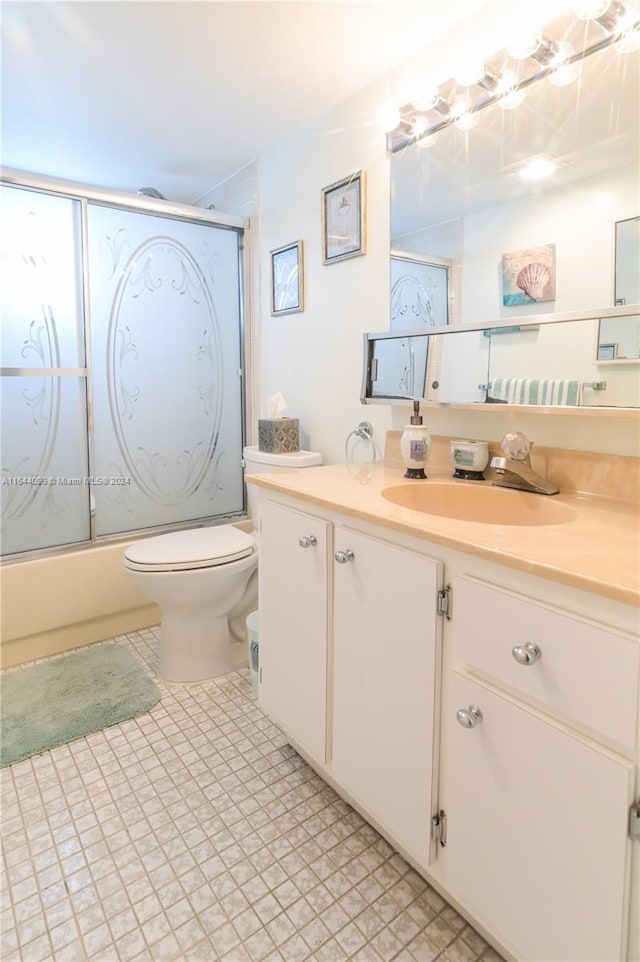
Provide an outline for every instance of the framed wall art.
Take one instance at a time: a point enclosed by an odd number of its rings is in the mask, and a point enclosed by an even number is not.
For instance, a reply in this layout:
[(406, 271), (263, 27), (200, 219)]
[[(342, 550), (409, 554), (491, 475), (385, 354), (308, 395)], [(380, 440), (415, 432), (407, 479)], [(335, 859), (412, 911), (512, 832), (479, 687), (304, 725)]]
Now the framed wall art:
[(554, 301), (556, 296), (556, 267), (555, 244), (549, 244), (530, 248), (502, 254), (503, 306), (514, 306), (543, 301)]
[(301, 240), (270, 251), (270, 279), (271, 301), (271, 315), (278, 315), (304, 311), (304, 289), (303, 242)]
[(321, 192), (322, 206), (322, 242), (323, 264), (327, 264), (364, 254), (366, 250), (365, 183), (365, 171), (357, 171), (349, 177), (323, 188)]

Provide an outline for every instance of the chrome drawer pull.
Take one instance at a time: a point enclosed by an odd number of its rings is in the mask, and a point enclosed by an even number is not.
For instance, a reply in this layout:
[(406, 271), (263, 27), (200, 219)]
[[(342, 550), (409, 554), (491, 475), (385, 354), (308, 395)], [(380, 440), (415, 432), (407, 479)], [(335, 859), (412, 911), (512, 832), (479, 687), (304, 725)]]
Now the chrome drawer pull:
[(335, 559), (337, 563), (341, 564), (345, 564), (354, 560), (355, 556), (354, 552), (350, 549), (346, 549), (346, 551), (339, 550), (335, 552)]
[(515, 646), (512, 650), (513, 658), (520, 664), (526, 666), (532, 665), (540, 658), (542, 653), (540, 648), (535, 644), (528, 642), (523, 646)]
[(478, 706), (474, 704), (471, 704), (468, 709), (459, 709), (456, 714), (458, 723), (463, 727), (469, 729), (474, 728), (483, 718), (482, 712)]
[(305, 548), (313, 547), (317, 546), (317, 538), (313, 535), (300, 537), (298, 543), (301, 548)]

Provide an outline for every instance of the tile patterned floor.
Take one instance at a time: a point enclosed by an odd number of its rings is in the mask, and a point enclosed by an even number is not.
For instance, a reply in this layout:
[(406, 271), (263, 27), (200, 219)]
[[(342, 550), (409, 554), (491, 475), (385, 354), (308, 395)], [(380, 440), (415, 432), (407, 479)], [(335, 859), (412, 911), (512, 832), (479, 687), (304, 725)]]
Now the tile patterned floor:
[[(500, 957), (382, 838), (302, 761), (252, 699), (246, 669), (209, 683), (184, 687), (159, 683), (163, 698), (149, 713), (3, 769), (1, 777), (3, 856), (0, 959), (4, 962), (278, 962), (392, 962), (501, 962)], [(105, 642), (126, 645), (152, 675), (156, 664), (157, 636), (152, 628)]]

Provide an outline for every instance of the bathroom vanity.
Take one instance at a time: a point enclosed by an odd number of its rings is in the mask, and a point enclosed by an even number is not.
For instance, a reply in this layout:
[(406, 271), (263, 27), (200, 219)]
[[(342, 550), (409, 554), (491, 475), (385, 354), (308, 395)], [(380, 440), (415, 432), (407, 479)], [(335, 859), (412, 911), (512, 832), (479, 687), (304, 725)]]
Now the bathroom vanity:
[[(488, 524), (427, 513), (429, 484), (474, 485), (431, 470), (427, 482), (403, 481), (401, 464), (385, 462), (373, 468), (330, 466), (301, 473), (248, 479), (262, 489), (260, 601), (261, 705), (285, 731), (292, 745), (506, 956), (520, 960), (622, 960), (638, 958), (639, 849), (638, 698), (640, 647), (638, 640), (638, 513), (630, 502), (565, 495), (547, 499), (511, 491), (493, 492), (555, 503), (566, 514), (521, 523)], [(425, 503), (410, 508), (386, 499), (384, 491), (402, 485), (423, 487)]]

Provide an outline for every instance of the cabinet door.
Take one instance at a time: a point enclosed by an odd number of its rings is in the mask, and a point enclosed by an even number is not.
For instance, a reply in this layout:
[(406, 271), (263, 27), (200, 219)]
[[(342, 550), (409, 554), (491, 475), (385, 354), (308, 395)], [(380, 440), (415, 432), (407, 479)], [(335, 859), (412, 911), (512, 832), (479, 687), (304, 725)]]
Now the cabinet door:
[(399, 845), (425, 865), (429, 859), (434, 722), (436, 640), (438, 631), (437, 601), (440, 567), (435, 561), (336, 526), (334, 552), (353, 551), (353, 559), (341, 564), (334, 560), (333, 734), (332, 745), (332, 775), (377, 824), (392, 833)]
[[(564, 962), (610, 962), (624, 958), (626, 862), (629, 851), (627, 816), (632, 789), (631, 766), (592, 747), (478, 684), (451, 671), (444, 700), (441, 799), (447, 818), (447, 844), (438, 857), (435, 873), (451, 893), (520, 960)], [(456, 719), (457, 708), (467, 709), (476, 704), (484, 717), (472, 728), (463, 728)]]
[(261, 510), (261, 550), (259, 573), (259, 604), (260, 610), (259, 649), (261, 680), (259, 702), (288, 735), (320, 762), (325, 762), (326, 750), (327, 610), (327, 583), (326, 579), (328, 524), (318, 519), (266, 501)]

